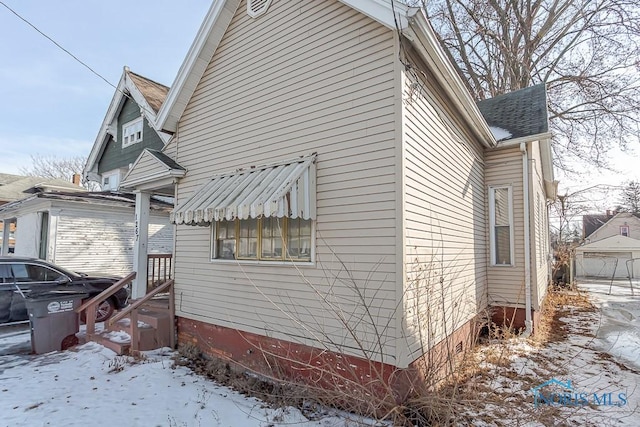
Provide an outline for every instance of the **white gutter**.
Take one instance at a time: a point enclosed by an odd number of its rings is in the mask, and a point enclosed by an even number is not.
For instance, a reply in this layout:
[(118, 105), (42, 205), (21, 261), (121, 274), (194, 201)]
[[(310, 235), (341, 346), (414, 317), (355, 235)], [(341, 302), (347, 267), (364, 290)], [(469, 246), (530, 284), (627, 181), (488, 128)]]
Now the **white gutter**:
[(527, 146), (524, 142), (520, 144), (520, 150), (522, 153), (523, 175), (523, 188), (524, 228), (524, 241), (525, 263), (525, 330), (521, 337), (526, 338), (530, 336), (532, 332), (532, 321), (531, 310), (532, 306), (531, 289), (531, 270), (530, 247), (530, 216), (529, 193), (529, 172)]

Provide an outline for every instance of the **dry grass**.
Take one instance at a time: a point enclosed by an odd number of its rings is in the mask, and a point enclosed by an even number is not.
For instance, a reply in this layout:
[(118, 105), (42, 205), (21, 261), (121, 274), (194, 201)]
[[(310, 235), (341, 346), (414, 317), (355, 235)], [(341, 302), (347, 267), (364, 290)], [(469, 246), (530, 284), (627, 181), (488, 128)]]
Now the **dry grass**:
[(591, 312), (595, 311), (595, 307), (591, 302), (587, 294), (579, 290), (575, 287), (560, 287), (555, 285), (550, 287), (543, 302), (541, 312), (541, 321), (533, 341), (538, 345), (542, 345), (551, 342), (557, 342), (565, 340), (567, 336), (566, 322), (562, 321), (561, 319), (573, 313), (580, 312)]
[[(224, 360), (208, 358), (195, 345), (182, 345), (174, 363), (189, 367), (198, 373), (247, 395), (259, 398), (273, 406), (294, 406), (299, 408), (311, 419), (323, 413), (321, 407), (332, 406), (374, 418), (385, 419), (397, 426), (445, 426), (474, 424), (480, 420), (492, 425), (523, 425), (531, 421), (537, 421), (545, 425), (554, 425), (563, 418), (560, 410), (554, 407), (534, 408), (529, 390), (551, 375), (558, 375), (543, 357), (531, 350), (546, 344), (566, 340), (568, 336), (567, 325), (562, 319), (578, 312), (591, 312), (595, 310), (587, 295), (575, 289), (554, 287), (549, 289), (542, 308), (542, 316), (534, 337), (524, 340), (518, 336), (518, 331), (509, 328), (492, 326), (482, 341), (472, 349), (456, 356), (456, 369), (430, 393), (412, 396), (404, 402), (396, 403), (389, 396), (380, 398), (379, 405), (374, 402), (372, 408), (384, 408), (384, 414), (369, 410), (363, 411), (353, 393), (348, 395), (307, 384), (298, 384), (279, 377), (276, 373), (270, 378), (246, 373), (242, 368)], [(515, 358), (524, 354), (531, 361), (530, 372), (520, 372), (511, 366)], [(278, 362), (273, 359), (271, 364), (277, 372)], [(362, 393), (371, 396), (370, 391), (362, 389)], [(519, 384), (519, 389), (513, 390), (513, 383)], [(265, 357), (274, 357), (265, 353)]]

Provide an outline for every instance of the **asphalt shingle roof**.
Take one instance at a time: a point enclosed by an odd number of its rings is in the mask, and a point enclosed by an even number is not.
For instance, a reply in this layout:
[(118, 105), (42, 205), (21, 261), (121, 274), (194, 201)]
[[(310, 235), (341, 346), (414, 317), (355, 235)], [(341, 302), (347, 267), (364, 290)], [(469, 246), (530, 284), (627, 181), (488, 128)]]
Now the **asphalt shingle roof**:
[(511, 135), (509, 139), (529, 136), (548, 132), (548, 118), (546, 89), (545, 84), (539, 84), (530, 87), (501, 95), (477, 102), (477, 105), (489, 126), (499, 128), (508, 131)]
[(129, 75), (136, 86), (153, 109), (155, 113), (157, 113), (165, 100), (170, 87), (161, 84), (135, 73), (128, 71)]

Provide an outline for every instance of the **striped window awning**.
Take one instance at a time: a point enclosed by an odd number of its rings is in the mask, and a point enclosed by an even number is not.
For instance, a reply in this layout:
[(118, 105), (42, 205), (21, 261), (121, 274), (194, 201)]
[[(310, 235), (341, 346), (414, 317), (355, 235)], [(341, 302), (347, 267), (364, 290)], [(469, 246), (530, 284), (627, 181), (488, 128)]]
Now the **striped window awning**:
[(171, 212), (171, 221), (177, 224), (197, 225), (216, 221), (265, 217), (281, 217), (315, 219), (315, 154), (291, 161), (274, 165), (251, 168), (214, 176), (190, 198)]

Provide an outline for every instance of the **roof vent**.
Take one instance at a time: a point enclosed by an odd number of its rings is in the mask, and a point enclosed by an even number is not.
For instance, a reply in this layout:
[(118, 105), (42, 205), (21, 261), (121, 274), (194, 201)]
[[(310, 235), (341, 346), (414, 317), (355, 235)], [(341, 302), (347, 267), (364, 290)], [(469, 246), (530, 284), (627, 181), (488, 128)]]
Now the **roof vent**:
[(273, 0), (247, 0), (247, 13), (250, 17), (255, 18), (265, 13)]

